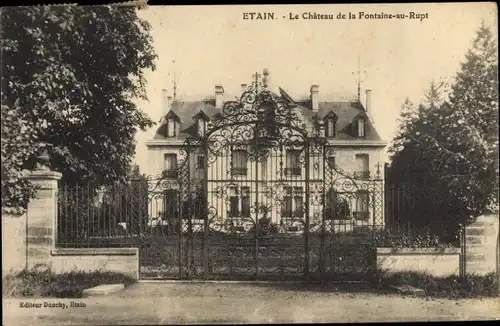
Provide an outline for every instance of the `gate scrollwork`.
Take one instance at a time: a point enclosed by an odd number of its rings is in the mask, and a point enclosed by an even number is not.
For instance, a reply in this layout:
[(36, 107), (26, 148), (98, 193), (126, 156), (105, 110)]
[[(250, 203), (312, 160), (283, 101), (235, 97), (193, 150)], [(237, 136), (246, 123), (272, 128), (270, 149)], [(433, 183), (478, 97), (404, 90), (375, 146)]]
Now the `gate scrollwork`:
[[(353, 217), (352, 210), (373, 206), (375, 188), (372, 180), (363, 180), (342, 170), (327, 159), (336, 153), (325, 139), (323, 122), (319, 119), (307, 117), (292, 103), (268, 89), (266, 79), (268, 72), (253, 74), (253, 81), (237, 100), (225, 102), (219, 114), (211, 117), (203, 134), (188, 137), (178, 154), (179, 162), (175, 175), (150, 178), (148, 191), (162, 197), (166, 189), (176, 189), (178, 209), (174, 218), (168, 220), (174, 227), (164, 238), (162, 243), (171, 241), (171, 245), (162, 247), (168, 254), (168, 264), (175, 266), (167, 270), (176, 278), (273, 278), (284, 279), (309, 277), (313, 272), (333, 273), (336, 262), (335, 251), (338, 246), (335, 235), (341, 231), (339, 219), (349, 220), (353, 229), (366, 215), (358, 214)], [(365, 203), (355, 202), (363, 191), (369, 192)], [(157, 258), (163, 267), (167, 261)], [(196, 160), (199, 155), (204, 159), (201, 163)]]

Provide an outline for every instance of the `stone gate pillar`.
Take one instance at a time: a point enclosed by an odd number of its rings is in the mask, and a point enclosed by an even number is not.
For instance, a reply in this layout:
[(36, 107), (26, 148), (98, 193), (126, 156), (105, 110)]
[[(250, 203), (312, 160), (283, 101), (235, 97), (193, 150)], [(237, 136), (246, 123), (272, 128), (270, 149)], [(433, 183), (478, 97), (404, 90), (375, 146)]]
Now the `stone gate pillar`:
[(55, 243), (57, 235), (56, 218), (57, 220), (57, 198), (58, 182), (62, 176), (60, 172), (50, 171), (47, 167), (42, 167), (37, 170), (33, 171), (28, 178), (33, 185), (38, 188), (34, 198), (28, 203), (27, 218), (27, 237), (26, 241), (27, 249), (27, 268), (28, 270), (34, 267), (39, 267), (51, 268), (51, 250), (55, 247)]
[(496, 272), (498, 267), (499, 251), (499, 245), (500, 241), (499, 237), (500, 219), (498, 213), (496, 214), (492, 214), (482, 215), (477, 218), (476, 222), (466, 227), (465, 263), (466, 273), (484, 275), (492, 272)]

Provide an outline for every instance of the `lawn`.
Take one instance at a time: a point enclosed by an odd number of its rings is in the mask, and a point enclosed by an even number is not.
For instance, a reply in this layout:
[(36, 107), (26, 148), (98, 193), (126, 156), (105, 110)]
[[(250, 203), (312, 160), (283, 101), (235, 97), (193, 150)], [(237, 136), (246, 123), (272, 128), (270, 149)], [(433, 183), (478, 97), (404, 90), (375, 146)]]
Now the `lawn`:
[(71, 272), (58, 274), (54, 273), (49, 270), (42, 271), (32, 270), (26, 270), (16, 274), (10, 274), (3, 277), (2, 282), (2, 289), (5, 297), (47, 297), (70, 298), (81, 298), (85, 289), (103, 284), (114, 284), (119, 283), (127, 286), (134, 283), (134, 279), (118, 273), (95, 271), (96, 272), (73, 271)]

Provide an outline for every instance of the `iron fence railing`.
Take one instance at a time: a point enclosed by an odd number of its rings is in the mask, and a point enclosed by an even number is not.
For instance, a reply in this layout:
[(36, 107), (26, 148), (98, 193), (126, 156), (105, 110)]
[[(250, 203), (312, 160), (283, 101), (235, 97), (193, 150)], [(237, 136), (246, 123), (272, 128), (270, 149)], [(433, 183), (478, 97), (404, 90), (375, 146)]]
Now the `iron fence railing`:
[(439, 190), (430, 188), (423, 188), (414, 186), (391, 184), (386, 184), (384, 192), (385, 229), (392, 238), (399, 238), (398, 242), (406, 244), (404, 246), (423, 246), (426, 244), (430, 247), (442, 245), (461, 247), (466, 239), (462, 235), (465, 223), (461, 223), (457, 220), (449, 218), (446, 216), (454, 217), (460, 213), (454, 202), (450, 202), (443, 200)]
[(246, 176), (248, 172), (248, 169), (246, 168), (239, 168), (233, 167), (231, 170), (232, 175), (237, 176)]
[(130, 183), (132, 184), (106, 187), (90, 184), (83, 186), (78, 185), (70, 187), (62, 186), (58, 191), (57, 198), (58, 202), (57, 231), (56, 244), (61, 247), (70, 247), (74, 248), (87, 247), (95, 248), (102, 247), (113, 247), (130, 246), (133, 238), (145, 232), (148, 226), (148, 194), (147, 183)]
[(354, 174), (355, 177), (363, 179), (367, 179), (370, 178), (370, 171), (355, 171)]
[[(141, 237), (157, 233), (163, 234), (185, 230), (187, 234), (196, 222), (212, 224), (205, 218), (211, 213), (202, 207), (208, 198), (197, 198), (192, 200), (178, 191), (166, 190), (160, 192), (149, 189), (147, 181), (135, 181), (125, 185), (103, 186), (88, 184), (84, 186), (78, 185), (72, 187), (60, 186), (57, 197), (58, 201), (57, 235), (56, 244), (61, 247), (70, 247), (74, 248), (87, 247), (91, 248), (108, 247), (136, 246)], [(386, 185), (385, 190), (379, 189), (377, 194), (368, 193), (366, 204), (356, 208), (356, 201), (340, 200), (344, 198), (356, 198), (357, 193), (339, 195), (334, 201), (325, 193), (325, 206), (319, 216), (309, 216), (309, 227), (305, 229), (306, 212), (301, 210), (282, 210), (279, 214), (285, 221), (287, 216), (303, 222), (300, 227), (293, 223), (280, 229), (290, 232), (318, 234), (330, 237), (333, 233), (337, 236), (346, 236), (369, 232), (375, 240), (373, 246), (394, 247), (433, 247), (445, 245), (452, 245), (462, 248), (462, 257), (465, 257), (465, 234), (462, 227), (442, 226), (443, 220), (435, 217), (423, 204), (425, 200), (432, 200), (436, 195), (430, 188), (425, 198), (415, 198), (411, 189), (394, 185)], [(247, 210), (227, 211), (228, 217), (249, 219), (257, 213)], [(373, 204), (383, 200), (383, 221), (375, 217), (380, 213)], [(227, 230), (246, 231), (239, 222), (231, 230), (228, 226)], [(204, 228), (202, 224), (199, 231), (203, 232)], [(375, 201), (375, 194), (381, 198)], [(465, 262), (460, 270), (465, 270)]]

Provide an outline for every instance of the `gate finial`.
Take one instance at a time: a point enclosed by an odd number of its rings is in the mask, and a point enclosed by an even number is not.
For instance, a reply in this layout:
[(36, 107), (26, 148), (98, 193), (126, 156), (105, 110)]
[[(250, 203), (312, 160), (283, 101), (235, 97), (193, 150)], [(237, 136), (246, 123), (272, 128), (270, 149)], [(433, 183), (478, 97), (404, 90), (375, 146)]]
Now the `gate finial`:
[(377, 167), (376, 171), (376, 175), (378, 179), (380, 176), (380, 162), (377, 162), (376, 169)]
[(262, 82), (263, 80), (263, 87), (266, 88), (268, 87), (268, 81), (269, 71), (266, 67), (263, 71), (263, 77), (264, 75)]

